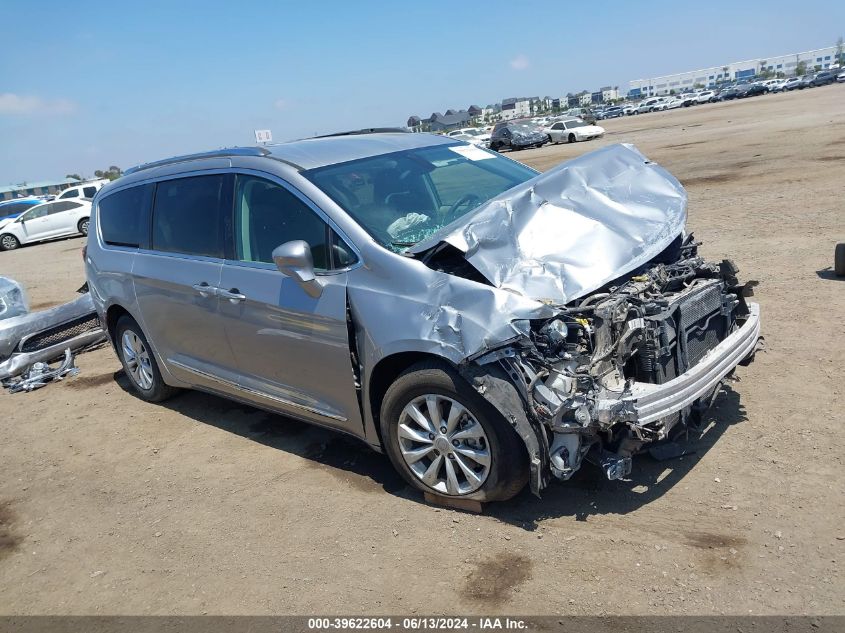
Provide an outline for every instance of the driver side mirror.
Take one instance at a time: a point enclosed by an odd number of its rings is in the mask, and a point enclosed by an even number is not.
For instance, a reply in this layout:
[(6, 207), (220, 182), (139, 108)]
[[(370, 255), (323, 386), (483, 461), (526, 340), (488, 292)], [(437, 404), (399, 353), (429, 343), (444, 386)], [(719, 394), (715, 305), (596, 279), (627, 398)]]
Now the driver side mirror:
[(272, 257), (274, 262), (281, 273), (296, 280), (297, 282), (310, 297), (317, 298), (322, 294), (322, 287), (315, 275), (312, 255), (310, 247), (305, 240), (294, 240), (282, 244), (273, 250)]

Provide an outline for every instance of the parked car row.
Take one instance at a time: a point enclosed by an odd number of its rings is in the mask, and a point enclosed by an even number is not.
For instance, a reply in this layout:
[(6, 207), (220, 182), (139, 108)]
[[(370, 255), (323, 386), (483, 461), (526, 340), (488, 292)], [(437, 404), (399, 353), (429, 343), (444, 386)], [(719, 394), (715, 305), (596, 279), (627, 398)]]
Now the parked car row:
[[(816, 87), (838, 82), (845, 82), (845, 71), (838, 74), (836, 70), (825, 70), (816, 73), (784, 79), (773, 79), (750, 82), (740, 82), (723, 85), (716, 89), (711, 89), (677, 95), (648, 97), (635, 104), (621, 105), (622, 114), (629, 115), (668, 110), (699, 104), (745, 98), (769, 93)], [(597, 118), (606, 118), (606, 110), (597, 114)]]

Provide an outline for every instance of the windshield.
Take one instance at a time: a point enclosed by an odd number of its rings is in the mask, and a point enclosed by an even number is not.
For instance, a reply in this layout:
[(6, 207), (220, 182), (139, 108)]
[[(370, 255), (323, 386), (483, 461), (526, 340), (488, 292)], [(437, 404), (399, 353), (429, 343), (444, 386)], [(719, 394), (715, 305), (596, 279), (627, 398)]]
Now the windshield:
[(492, 152), (461, 144), (413, 149), (314, 169), (302, 173), (337, 203), (381, 244), (395, 252), (401, 252), (420, 241), (501, 193), (537, 175), (534, 170)]

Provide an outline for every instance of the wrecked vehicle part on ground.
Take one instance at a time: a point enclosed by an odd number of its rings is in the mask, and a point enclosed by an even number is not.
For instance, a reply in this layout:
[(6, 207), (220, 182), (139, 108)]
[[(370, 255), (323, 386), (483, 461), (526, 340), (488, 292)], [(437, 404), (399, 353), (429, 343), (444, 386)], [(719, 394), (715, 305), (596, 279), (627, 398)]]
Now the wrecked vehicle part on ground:
[(31, 366), (38, 362), (48, 363), (62, 357), (68, 349), (74, 352), (105, 340), (105, 334), (101, 327), (90, 294), (84, 294), (70, 302), (41, 311), (23, 314), (7, 319), (0, 320), (0, 380), (6, 380), (18, 375)]
[[(532, 466), (531, 486), (536, 494), (545, 484), (542, 463), (559, 479), (569, 479), (586, 459), (599, 465), (611, 480), (630, 473), (631, 456), (649, 444), (667, 439), (674, 428), (684, 429), (716, 394), (725, 376), (754, 353), (759, 335), (759, 309), (745, 300), (754, 284), (740, 284), (732, 261), (712, 265), (699, 256), (692, 236), (685, 236), (686, 194), (678, 181), (631, 146), (611, 146), (570, 161), (511, 190), (469, 214), (460, 227), (441, 231), (409, 250), (433, 269), (484, 280), (495, 286), (541, 302), (555, 309), (556, 318), (532, 320), (530, 331), (511, 344), (470, 354), (461, 364), (463, 375), (507, 417), (514, 404), (491, 398), (479, 367), (500, 367), (515, 386), (529, 419), (511, 422), (525, 440), (529, 427), (537, 439), (526, 442)], [(461, 265), (454, 264), (459, 254), (465, 258)]]
[(66, 377), (78, 375), (79, 370), (75, 365), (73, 356), (70, 349), (66, 349), (62, 360), (54, 368), (44, 362), (36, 362), (22, 373), (17, 379), (14, 378), (2, 381), (2, 385), (8, 389), (10, 393), (29, 392), (39, 389), (54, 381), (59, 381)]

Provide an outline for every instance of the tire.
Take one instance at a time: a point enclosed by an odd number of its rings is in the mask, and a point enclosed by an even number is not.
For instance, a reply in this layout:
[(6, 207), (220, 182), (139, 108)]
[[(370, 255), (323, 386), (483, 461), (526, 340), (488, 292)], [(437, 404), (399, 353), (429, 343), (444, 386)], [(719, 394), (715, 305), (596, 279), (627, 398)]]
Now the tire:
[(574, 134), (572, 133), (570, 133), (568, 137), (568, 143), (575, 143), (577, 140)]
[(499, 152), (500, 145), (497, 143), (491, 143), (489, 147), (491, 150), (495, 152)]
[(77, 225), (78, 232), (87, 237), (89, 228), (89, 218), (85, 217), (80, 220)]
[(14, 250), (20, 247), (20, 242), (14, 235), (8, 234), (0, 235), (0, 251), (7, 251)]
[[(438, 361), (424, 361), (413, 366), (401, 374), (386, 392), (381, 408), (380, 425), (384, 447), (394, 467), (409, 484), (420, 490), (442, 496), (463, 498), (486, 502), (509, 500), (524, 487), (528, 478), (528, 457), (525, 445), (501, 414), (449, 366)], [(448, 418), (454, 410), (460, 415), (446, 433)], [(440, 417), (441, 429), (428, 423), (434, 417)], [(430, 415), (429, 401), (434, 401), (435, 415)], [(409, 414), (413, 406), (421, 416)], [(465, 467), (474, 473), (474, 479), (467, 475)], [(483, 460), (475, 461), (469, 454), (474, 454)], [(461, 434), (460, 440), (456, 438), (450, 443), (449, 438)], [(449, 470), (455, 474), (450, 483)], [(422, 479), (430, 474), (428, 483)]]
[(834, 267), (834, 271), (837, 276), (845, 277), (845, 243), (838, 243), (835, 248)]
[(125, 315), (118, 320), (115, 330), (115, 343), (120, 361), (132, 386), (141, 399), (151, 402), (161, 402), (175, 395), (179, 390), (166, 384), (163, 380), (150, 346), (144, 334), (135, 320)]

